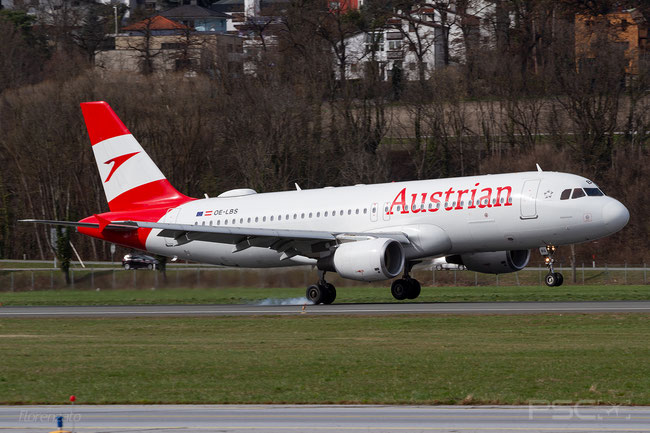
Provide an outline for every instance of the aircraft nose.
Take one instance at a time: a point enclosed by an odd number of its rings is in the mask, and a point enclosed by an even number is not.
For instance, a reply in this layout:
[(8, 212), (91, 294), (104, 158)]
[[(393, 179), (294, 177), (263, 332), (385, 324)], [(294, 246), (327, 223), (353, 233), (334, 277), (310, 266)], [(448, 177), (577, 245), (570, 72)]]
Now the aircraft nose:
[(628, 210), (623, 204), (616, 200), (612, 200), (610, 203), (606, 204), (603, 210), (603, 220), (607, 227), (612, 229), (612, 233), (618, 231), (624, 227), (628, 223), (630, 215)]

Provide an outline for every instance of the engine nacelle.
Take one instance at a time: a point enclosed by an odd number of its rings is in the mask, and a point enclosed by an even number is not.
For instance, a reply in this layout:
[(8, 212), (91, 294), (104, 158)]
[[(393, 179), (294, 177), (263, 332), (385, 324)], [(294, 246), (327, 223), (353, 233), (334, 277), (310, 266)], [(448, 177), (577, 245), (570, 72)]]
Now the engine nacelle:
[(341, 244), (335, 251), (333, 255), (318, 261), (318, 269), (334, 271), (344, 278), (363, 281), (373, 281), (390, 279), (400, 274), (404, 267), (405, 257), (403, 249), (399, 242), (391, 239), (379, 238)]
[(521, 270), (528, 264), (530, 257), (530, 250), (513, 250), (511, 251), (481, 252), (475, 253), (468, 253), (460, 255), (455, 255), (446, 257), (447, 262), (465, 266), (469, 270), (476, 272), (498, 274), (515, 272)]

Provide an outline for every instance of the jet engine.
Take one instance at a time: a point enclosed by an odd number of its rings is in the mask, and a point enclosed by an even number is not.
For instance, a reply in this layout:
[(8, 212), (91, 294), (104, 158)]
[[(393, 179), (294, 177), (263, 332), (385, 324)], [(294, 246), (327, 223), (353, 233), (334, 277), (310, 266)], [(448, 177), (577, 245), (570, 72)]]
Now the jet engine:
[(391, 239), (379, 238), (367, 240), (343, 243), (335, 250), (334, 254), (318, 260), (318, 269), (337, 272), (342, 277), (354, 280), (367, 281), (373, 281), (390, 279), (400, 274), (403, 270), (405, 259), (403, 248), (399, 242)]
[(498, 274), (515, 272), (521, 270), (528, 264), (530, 257), (530, 250), (513, 250), (509, 251), (481, 252), (447, 256), (446, 258), (447, 262), (465, 266), (469, 270), (476, 272)]

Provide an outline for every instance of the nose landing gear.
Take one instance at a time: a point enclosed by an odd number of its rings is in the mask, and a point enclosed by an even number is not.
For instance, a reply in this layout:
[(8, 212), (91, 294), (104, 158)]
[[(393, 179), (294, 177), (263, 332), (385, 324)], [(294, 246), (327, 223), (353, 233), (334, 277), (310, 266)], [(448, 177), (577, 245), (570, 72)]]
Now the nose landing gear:
[(553, 266), (554, 261), (553, 256), (556, 250), (556, 247), (552, 245), (547, 245), (547, 246), (539, 248), (540, 253), (545, 259), (545, 263), (549, 270), (549, 273), (546, 275), (545, 280), (546, 285), (550, 287), (554, 287), (561, 286), (563, 282), (563, 276), (560, 272), (555, 272)]

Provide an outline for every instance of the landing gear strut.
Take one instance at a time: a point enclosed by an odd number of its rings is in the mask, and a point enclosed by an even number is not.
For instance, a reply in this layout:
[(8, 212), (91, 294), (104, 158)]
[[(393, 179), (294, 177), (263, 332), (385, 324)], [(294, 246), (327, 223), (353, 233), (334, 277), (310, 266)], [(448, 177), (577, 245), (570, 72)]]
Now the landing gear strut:
[(545, 263), (549, 270), (549, 273), (546, 275), (545, 280), (546, 285), (550, 287), (554, 287), (561, 286), (563, 282), (563, 275), (558, 272), (554, 272), (553, 264), (554, 262), (553, 256), (556, 250), (556, 247), (552, 245), (548, 245), (544, 247), (540, 247), (539, 251), (545, 259)]
[(325, 281), (325, 271), (319, 270), (319, 280), (317, 284), (309, 286), (306, 291), (306, 298), (315, 304), (324, 304), (329, 305), (335, 300), (336, 296), (336, 291), (334, 285)]
[(393, 281), (391, 288), (391, 293), (395, 299), (399, 300), (410, 299), (415, 299), (421, 294), (421, 285), (417, 280), (409, 276), (409, 274), (413, 267), (418, 262), (406, 262), (404, 269), (404, 277)]

